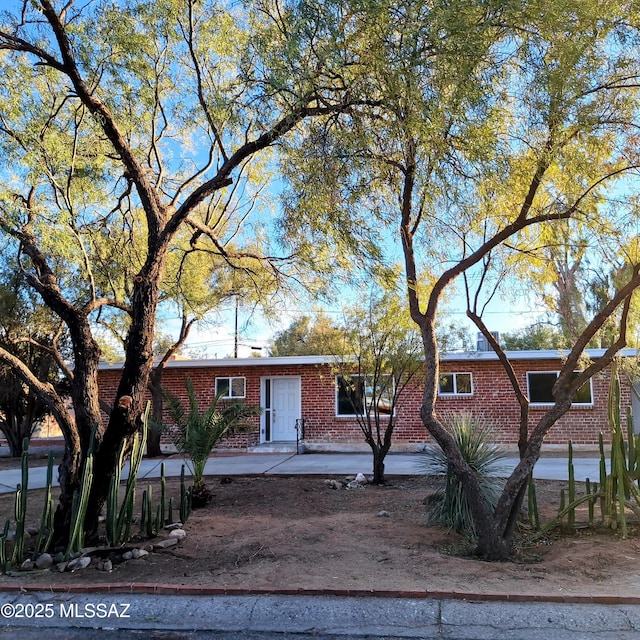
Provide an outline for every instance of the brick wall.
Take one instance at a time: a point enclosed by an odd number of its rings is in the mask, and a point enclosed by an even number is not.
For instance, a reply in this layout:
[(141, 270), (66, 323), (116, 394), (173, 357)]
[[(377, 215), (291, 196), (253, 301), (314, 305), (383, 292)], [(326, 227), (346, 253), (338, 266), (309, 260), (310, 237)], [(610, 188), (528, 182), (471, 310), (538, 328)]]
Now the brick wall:
[[(206, 407), (214, 397), (216, 377), (244, 376), (246, 380), (246, 403), (260, 405), (261, 378), (273, 376), (300, 376), (302, 416), (305, 421), (305, 442), (310, 443), (323, 443), (331, 445), (361, 444), (365, 441), (355, 418), (336, 416), (335, 372), (330, 365), (310, 365), (274, 366), (261, 364), (254, 366), (193, 367), (167, 368), (163, 378), (163, 384), (186, 403), (185, 378), (191, 379), (200, 399), (200, 407)], [(518, 438), (519, 408), (508, 379), (499, 362), (494, 360), (462, 360), (458, 362), (449, 359), (441, 364), (441, 372), (458, 373), (471, 373), (473, 377), (473, 396), (442, 396), (437, 399), (437, 409), (441, 416), (457, 412), (469, 412), (486, 419), (493, 426), (496, 443), (515, 445)], [(607, 415), (608, 373), (604, 372), (593, 378), (592, 387), (593, 406), (573, 407), (549, 432), (544, 443), (565, 445), (570, 438), (576, 444), (590, 445), (597, 444), (600, 430), (608, 437)], [(398, 402), (394, 440), (397, 445), (419, 445), (430, 440), (419, 416), (422, 388), (417, 384), (403, 392)], [(526, 390), (526, 371), (558, 371), (559, 360), (512, 361), (521, 387)], [(255, 417), (253, 430), (225, 439), (218, 447), (227, 449), (242, 449), (260, 442), (260, 417)], [(120, 371), (106, 370), (99, 375), (102, 398), (113, 403)], [(532, 406), (530, 410), (530, 428), (545, 414), (545, 408)], [(629, 390), (623, 383), (622, 396), (623, 410), (631, 403)], [(166, 433), (163, 441), (166, 445), (172, 440)], [(166, 425), (170, 423), (169, 417), (165, 416)]]
[[(473, 395), (469, 397), (457, 396), (443, 396), (438, 399), (437, 408), (441, 414), (466, 411), (485, 418), (495, 428), (496, 442), (507, 444), (517, 444), (520, 409), (508, 378), (498, 361), (491, 360), (479, 361), (448, 361), (441, 363), (441, 372), (471, 372), (473, 377)], [(592, 378), (592, 392), (593, 406), (574, 406), (552, 427), (545, 440), (546, 444), (566, 444), (570, 438), (574, 444), (597, 444), (600, 430), (608, 440), (607, 401), (609, 386), (609, 371), (605, 370)], [(560, 365), (559, 360), (513, 360), (512, 364), (521, 388), (527, 393), (527, 372), (559, 371)], [(533, 428), (549, 408), (531, 405), (529, 415), (529, 427)], [(621, 387), (623, 412), (631, 403), (629, 387), (622, 382)]]

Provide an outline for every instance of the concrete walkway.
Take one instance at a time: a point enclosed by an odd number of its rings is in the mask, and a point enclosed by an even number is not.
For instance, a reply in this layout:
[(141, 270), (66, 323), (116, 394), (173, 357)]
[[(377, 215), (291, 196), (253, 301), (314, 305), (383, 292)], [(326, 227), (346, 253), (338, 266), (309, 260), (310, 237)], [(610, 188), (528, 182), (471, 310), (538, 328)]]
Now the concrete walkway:
[[(329, 477), (354, 475), (360, 472), (369, 475), (372, 469), (372, 456), (366, 453), (328, 453), (284, 454), (260, 453), (212, 456), (207, 464), (205, 474), (213, 476), (304, 475), (316, 475)], [(385, 460), (386, 474), (390, 476), (413, 476), (422, 474), (422, 454), (396, 454), (390, 453)], [(161, 473), (161, 465), (164, 460), (166, 476), (171, 477), (180, 476), (182, 464), (186, 465), (185, 473), (189, 476), (189, 467), (181, 457), (175, 455), (165, 459), (143, 459), (139, 479), (159, 478)], [(568, 480), (568, 459), (561, 457), (543, 457), (538, 462), (533, 473), (536, 479)], [(596, 481), (599, 476), (599, 459), (595, 457), (574, 458), (575, 478), (579, 481), (589, 478)], [(21, 469), (0, 470), (0, 493), (13, 492), (21, 481)], [(46, 480), (46, 467), (29, 468), (29, 489), (44, 488)], [(503, 462), (506, 477), (517, 464), (519, 459), (512, 457)], [(122, 476), (127, 477), (127, 466)], [(54, 481), (57, 474), (54, 469)]]

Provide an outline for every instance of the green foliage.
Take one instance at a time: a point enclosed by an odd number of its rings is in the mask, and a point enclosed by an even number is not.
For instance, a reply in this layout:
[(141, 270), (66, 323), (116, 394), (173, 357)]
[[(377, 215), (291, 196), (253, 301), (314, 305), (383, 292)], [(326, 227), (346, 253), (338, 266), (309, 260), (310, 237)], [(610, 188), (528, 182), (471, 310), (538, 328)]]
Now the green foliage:
[[(51, 351), (57, 329), (52, 314), (42, 306), (41, 302), (22, 282), (19, 268), (9, 255), (5, 255), (5, 264), (0, 266), (0, 347), (27, 363), (39, 380), (60, 386), (60, 378)], [(29, 438), (40, 420), (49, 413), (49, 407), (25, 386), (22, 381), (13, 374), (10, 367), (0, 362), (0, 431), (6, 436), (12, 456), (19, 456), (24, 438)], [(66, 341), (58, 340), (58, 347), (63, 348)]]
[(578, 496), (573, 465), (573, 449), (570, 441), (568, 467), (569, 479), (566, 502), (564, 488), (562, 491), (559, 511), (556, 517), (542, 528), (536, 538), (562, 523), (566, 517), (566, 527), (571, 530), (576, 526), (576, 508), (587, 502), (589, 525), (593, 524), (596, 504), (600, 506), (600, 520), (605, 527), (619, 531), (623, 538), (628, 534), (626, 510), (631, 510), (636, 516), (640, 516), (640, 475), (637, 455), (640, 447), (640, 436), (634, 434), (630, 408), (626, 417), (626, 428), (622, 427), (620, 385), (618, 367), (618, 362), (614, 361), (611, 368), (611, 379), (608, 400), (608, 413), (611, 447), (609, 473), (607, 467), (603, 433), (599, 437), (600, 460), (599, 465), (599, 482), (592, 482), (587, 478), (584, 495)]
[[(464, 459), (480, 477), (483, 498), (492, 508), (496, 504), (503, 482), (495, 477), (504, 470), (500, 463), (506, 456), (493, 441), (493, 433), (489, 424), (469, 414), (455, 414), (446, 425)], [(477, 532), (463, 485), (453, 472), (446, 456), (439, 446), (431, 445), (422, 456), (420, 467), (423, 472), (430, 476), (444, 476), (445, 485), (429, 496), (427, 516), (430, 523), (443, 525), (473, 538)]]
[(167, 409), (175, 424), (174, 443), (180, 454), (188, 456), (188, 464), (193, 477), (195, 492), (201, 492), (206, 489), (203, 477), (206, 464), (214, 446), (223, 437), (251, 427), (250, 418), (260, 415), (260, 408), (237, 401), (223, 400), (223, 392), (214, 397), (208, 408), (201, 411), (196, 393), (191, 381), (188, 377), (185, 382), (189, 405), (184, 404), (180, 398), (165, 390)]
[(270, 346), (270, 356), (321, 355), (333, 355), (342, 353), (344, 349), (345, 335), (340, 327), (333, 324), (323, 313), (319, 313), (314, 318), (304, 315), (296, 319), (285, 329), (276, 334)]
[(502, 347), (506, 350), (520, 351), (529, 350), (554, 350), (568, 347), (569, 345), (565, 338), (559, 331), (552, 327), (540, 324), (533, 324), (517, 331), (500, 334)]
[(404, 302), (393, 288), (371, 291), (367, 307), (355, 307), (346, 312), (343, 320), (342, 333), (344, 337), (342, 350), (335, 353), (336, 359), (335, 368), (345, 399), (352, 407), (346, 411), (354, 415), (373, 456), (373, 483), (384, 484), (384, 459), (392, 445), (392, 438), (396, 422), (396, 407), (401, 394), (423, 366), (420, 336), (408, 313)]

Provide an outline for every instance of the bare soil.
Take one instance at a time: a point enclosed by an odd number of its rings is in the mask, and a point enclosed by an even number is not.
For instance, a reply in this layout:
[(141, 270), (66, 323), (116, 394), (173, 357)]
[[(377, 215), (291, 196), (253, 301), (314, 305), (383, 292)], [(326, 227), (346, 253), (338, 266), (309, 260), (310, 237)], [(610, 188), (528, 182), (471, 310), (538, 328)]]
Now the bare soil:
[[(470, 557), (464, 537), (426, 523), (425, 498), (434, 487), (436, 481), (424, 478), (390, 478), (388, 486), (373, 486), (352, 490), (331, 490), (324, 477), (288, 477), (208, 478), (208, 484), (214, 496), (210, 506), (194, 511), (184, 527), (188, 535), (181, 545), (116, 565), (110, 574), (91, 567), (74, 573), (44, 572), (22, 572), (17, 576), (0, 576), (0, 585), (18, 582), (26, 587), (114, 582), (214, 586), (231, 588), (398, 590), (426, 590), (464, 593), (615, 596), (636, 595), (640, 586), (640, 532), (632, 525), (628, 539), (598, 527), (586, 527), (568, 534), (556, 530), (534, 543), (524, 541), (532, 532), (524, 525), (520, 531), (516, 558), (510, 562), (488, 563)], [(561, 482), (538, 482), (537, 491), (543, 522), (552, 518), (558, 506)], [(30, 493), (30, 519), (36, 524), (41, 503), (38, 490)], [(11, 516), (13, 496), (0, 496), (0, 515)], [(170, 495), (179, 495), (178, 483), (171, 480)], [(577, 517), (586, 519), (586, 511)]]

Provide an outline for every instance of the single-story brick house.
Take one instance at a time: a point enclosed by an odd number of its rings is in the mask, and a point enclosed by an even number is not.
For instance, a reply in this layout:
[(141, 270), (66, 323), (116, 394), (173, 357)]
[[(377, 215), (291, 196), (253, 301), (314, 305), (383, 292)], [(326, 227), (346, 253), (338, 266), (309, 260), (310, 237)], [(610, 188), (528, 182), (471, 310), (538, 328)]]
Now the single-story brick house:
[[(262, 415), (255, 419), (255, 428), (226, 440), (220, 447), (266, 451), (288, 446), (294, 448), (299, 439), (306, 451), (367, 449), (337, 371), (335, 358), (331, 356), (297, 356), (238, 359), (195, 360), (175, 360), (170, 362), (163, 376), (163, 385), (179, 396), (185, 397), (185, 378), (191, 378), (204, 408), (221, 389), (230, 397), (263, 407)], [(440, 413), (465, 412), (484, 417), (495, 429), (495, 443), (513, 446), (518, 442), (519, 409), (507, 376), (492, 350), (444, 354), (441, 359), (439, 396), (436, 404)], [(607, 436), (607, 400), (609, 385), (609, 370), (596, 376), (580, 391), (572, 408), (547, 435), (546, 444), (563, 445), (570, 439), (577, 445), (596, 445), (600, 430)], [(552, 401), (550, 391), (561, 364), (562, 353), (556, 351), (524, 351), (508, 353), (518, 378), (531, 399), (530, 424), (534, 425)], [(418, 378), (415, 384), (405, 390), (399, 400), (396, 412), (397, 425), (394, 434), (394, 450), (420, 450), (430, 439), (419, 417), (422, 388)], [(120, 366), (104, 364), (100, 372), (100, 386), (103, 399), (113, 402)], [(635, 414), (640, 417), (640, 396), (623, 376), (622, 383), (622, 409), (639, 406)], [(636, 357), (636, 350), (626, 349), (623, 356)], [(602, 351), (587, 352), (592, 357), (597, 357)]]

